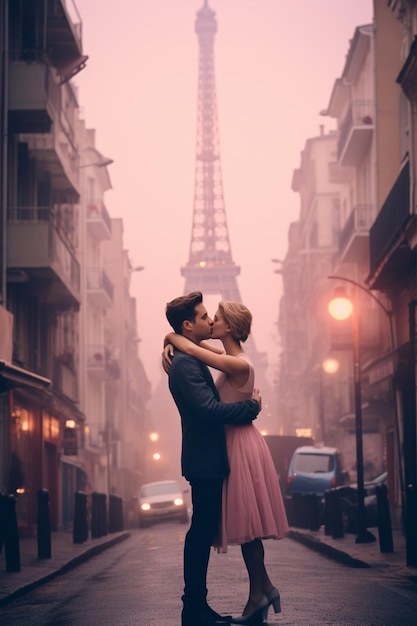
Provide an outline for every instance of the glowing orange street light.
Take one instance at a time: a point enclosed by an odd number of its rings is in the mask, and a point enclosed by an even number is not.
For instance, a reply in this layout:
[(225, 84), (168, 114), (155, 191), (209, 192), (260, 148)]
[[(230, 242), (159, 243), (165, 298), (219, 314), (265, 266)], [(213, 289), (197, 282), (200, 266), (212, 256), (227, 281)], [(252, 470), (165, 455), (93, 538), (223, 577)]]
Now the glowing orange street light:
[(338, 287), (335, 291), (335, 295), (333, 299), (329, 302), (328, 306), (328, 310), (330, 314), (334, 319), (342, 321), (348, 319), (352, 315), (353, 311), (353, 304), (350, 298), (346, 294), (346, 290), (342, 287)]
[(339, 368), (339, 361), (336, 359), (329, 357), (323, 361), (322, 366), (323, 371), (329, 374), (333, 374), (338, 372)]
[(152, 442), (155, 442), (159, 440), (159, 434), (156, 432), (154, 431), (150, 433), (149, 437)]

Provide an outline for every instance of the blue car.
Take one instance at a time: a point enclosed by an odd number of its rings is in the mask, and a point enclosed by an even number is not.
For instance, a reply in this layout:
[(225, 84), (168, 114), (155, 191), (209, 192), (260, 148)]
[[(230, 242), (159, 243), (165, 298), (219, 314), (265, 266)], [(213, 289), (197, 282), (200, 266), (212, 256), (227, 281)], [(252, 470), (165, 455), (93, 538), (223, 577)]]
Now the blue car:
[(303, 446), (296, 449), (293, 454), (289, 467), (287, 478), (287, 495), (291, 496), (295, 494), (313, 494), (320, 497), (324, 497), (325, 491), (331, 488), (348, 483), (348, 473), (343, 469), (343, 465), (341, 453), (335, 448), (323, 446)]

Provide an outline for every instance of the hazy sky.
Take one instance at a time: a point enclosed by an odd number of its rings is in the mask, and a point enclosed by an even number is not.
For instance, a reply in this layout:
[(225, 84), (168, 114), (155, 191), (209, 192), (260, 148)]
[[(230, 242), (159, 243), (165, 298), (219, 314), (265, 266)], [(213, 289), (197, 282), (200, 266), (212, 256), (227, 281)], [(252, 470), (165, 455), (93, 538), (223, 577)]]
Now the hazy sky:
[[(125, 244), (133, 265), (143, 265), (147, 269), (132, 275), (132, 293), (137, 299), (140, 354), (154, 389), (160, 378), (160, 357), (163, 337), (168, 328), (164, 311), (166, 302), (183, 293), (184, 282), (179, 269), (188, 262), (193, 204), (197, 98), (198, 40), (193, 28), (196, 14), (204, 0), (75, 0), (83, 22), (84, 53), (89, 56), (86, 68), (73, 81), (79, 88), (79, 102), (88, 126), (96, 129), (97, 149), (115, 161), (109, 168), (113, 189), (106, 194), (106, 205), (112, 217), (123, 217)], [(242, 269), (238, 281), (242, 299), (254, 315), (253, 334), (258, 350), (268, 353), (271, 380), (277, 361), (278, 342), (276, 322), (282, 281), (270, 259), (286, 256), (288, 224), (298, 218), (298, 195), (291, 191), (292, 171), (300, 165), (300, 154), (308, 138), (318, 134), (320, 124), (333, 129), (332, 121), (318, 115), (327, 106), (335, 79), (340, 76), (355, 27), (372, 22), (372, 0), (209, 0), (209, 6), (216, 11), (218, 27), (215, 43), (215, 63), (224, 195), (233, 259)], [(218, 297), (205, 300), (209, 313), (214, 314)]]

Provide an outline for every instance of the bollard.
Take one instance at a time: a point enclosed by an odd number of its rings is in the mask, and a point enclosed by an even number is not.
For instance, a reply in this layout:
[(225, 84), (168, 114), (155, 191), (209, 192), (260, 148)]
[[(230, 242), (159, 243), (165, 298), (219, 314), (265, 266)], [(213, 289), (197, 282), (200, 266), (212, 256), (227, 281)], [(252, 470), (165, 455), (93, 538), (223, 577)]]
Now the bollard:
[(121, 497), (113, 495), (109, 495), (109, 512), (108, 527), (109, 533), (116, 532), (123, 530), (123, 502)]
[(302, 495), (296, 492), (293, 496), (293, 503), (294, 523), (295, 527), (301, 528), (302, 526)]
[(320, 498), (314, 494), (310, 494), (309, 501), (310, 514), (309, 517), (309, 531), (318, 531), (321, 525), (320, 520)]
[(20, 553), (18, 532), (16, 510), (16, 498), (11, 494), (7, 496), (3, 496), (4, 516), (4, 545), (5, 549), (6, 571), (9, 572), (20, 572)]
[(107, 497), (105, 493), (99, 494), (100, 498), (100, 513), (99, 522), (100, 532), (100, 536), (104, 536), (108, 534), (107, 517)]
[(88, 530), (87, 507), (87, 495), (80, 491), (74, 493), (74, 510), (73, 533), (73, 543), (79, 544), (85, 542), (88, 538)]
[(4, 541), (4, 525), (5, 515), (4, 498), (4, 494), (0, 492), (0, 555), (2, 552)]
[(380, 485), (376, 487), (377, 505), (378, 531), (379, 535), (380, 553), (391, 553), (394, 551), (393, 542), (391, 520), (388, 497), (388, 491), (386, 485)]
[(110, 494), (109, 499), (109, 510), (108, 525), (108, 529), (109, 533), (112, 533), (117, 531), (117, 515), (116, 508), (117, 504), (116, 500), (117, 500), (116, 496)]
[(51, 534), (50, 521), (49, 498), (49, 492), (45, 489), (40, 489), (37, 493), (37, 537), (38, 559), (47, 559), (51, 558)]
[(123, 504), (123, 500), (120, 496), (118, 502), (118, 523), (119, 529), (118, 527), (119, 532), (124, 530), (124, 521)]
[(308, 513), (307, 504), (307, 495), (305, 494), (301, 494), (300, 503), (301, 501), (301, 506), (300, 510), (301, 516), (300, 522), (301, 528), (305, 529), (308, 528), (308, 522), (307, 517)]
[(343, 538), (344, 536), (343, 523), (340, 505), (339, 496), (337, 489), (331, 489), (331, 508), (332, 512), (331, 516), (332, 522), (331, 521), (332, 529), (332, 538), (334, 539)]
[(330, 536), (332, 533), (332, 525), (331, 496), (331, 490), (326, 490), (324, 494), (324, 532), (326, 536)]
[(289, 526), (295, 526), (294, 520), (293, 505), (293, 498), (290, 496), (285, 496), (284, 498), (284, 502), (286, 514)]
[(96, 492), (92, 492), (92, 501), (91, 524), (91, 538), (97, 538), (101, 537), (100, 518), (100, 494)]

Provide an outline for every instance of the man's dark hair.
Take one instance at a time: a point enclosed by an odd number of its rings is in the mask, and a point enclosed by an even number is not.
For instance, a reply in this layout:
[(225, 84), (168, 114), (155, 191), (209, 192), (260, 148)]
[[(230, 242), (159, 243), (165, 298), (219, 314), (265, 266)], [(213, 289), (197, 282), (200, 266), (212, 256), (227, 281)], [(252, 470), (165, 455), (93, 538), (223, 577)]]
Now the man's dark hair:
[(166, 316), (174, 331), (179, 334), (183, 334), (182, 323), (186, 320), (193, 322), (195, 321), (196, 314), (195, 310), (196, 306), (202, 303), (203, 297), (202, 293), (200, 291), (196, 291), (184, 296), (176, 298), (166, 305)]

